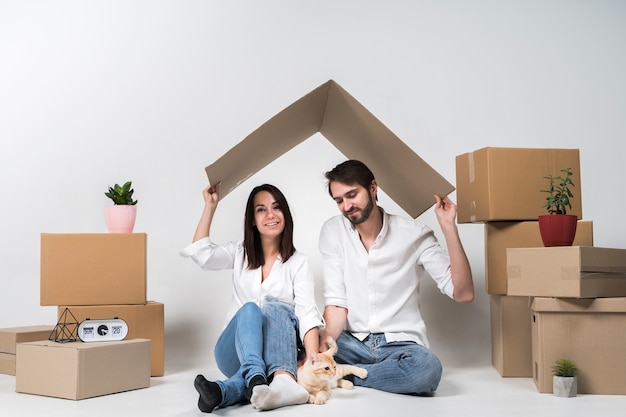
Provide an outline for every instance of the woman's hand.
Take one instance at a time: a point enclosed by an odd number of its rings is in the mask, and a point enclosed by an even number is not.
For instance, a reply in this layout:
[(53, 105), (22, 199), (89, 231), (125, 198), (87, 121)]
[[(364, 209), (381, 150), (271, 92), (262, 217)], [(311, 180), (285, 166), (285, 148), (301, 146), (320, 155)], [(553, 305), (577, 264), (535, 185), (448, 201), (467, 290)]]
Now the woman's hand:
[(215, 186), (209, 185), (203, 189), (202, 194), (206, 205), (216, 207), (219, 201), (219, 191), (220, 183), (217, 183)]

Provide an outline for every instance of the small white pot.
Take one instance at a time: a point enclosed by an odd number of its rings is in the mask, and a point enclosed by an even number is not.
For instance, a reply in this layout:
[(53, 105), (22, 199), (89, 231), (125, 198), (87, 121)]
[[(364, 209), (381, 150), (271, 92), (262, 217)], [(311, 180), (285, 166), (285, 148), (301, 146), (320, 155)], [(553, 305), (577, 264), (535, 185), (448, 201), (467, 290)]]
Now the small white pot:
[(571, 397), (575, 397), (577, 394), (577, 377), (567, 377), (553, 376), (553, 392), (555, 396), (567, 398)]

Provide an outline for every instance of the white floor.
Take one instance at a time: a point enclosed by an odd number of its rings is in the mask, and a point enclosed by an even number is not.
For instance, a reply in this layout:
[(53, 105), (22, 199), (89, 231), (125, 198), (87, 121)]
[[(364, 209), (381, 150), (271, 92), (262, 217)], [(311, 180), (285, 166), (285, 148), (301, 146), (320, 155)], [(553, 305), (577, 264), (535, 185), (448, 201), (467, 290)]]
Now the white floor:
[[(530, 378), (502, 378), (493, 367), (446, 369), (437, 394), (430, 398), (396, 395), (358, 387), (351, 391), (339, 389), (333, 391), (330, 401), (325, 405), (301, 405), (265, 412), (264, 415), (333, 416), (339, 415), (397, 417), (409, 415), (432, 416), (451, 416), (455, 415), (488, 417), (515, 416), (626, 416), (626, 396), (581, 395), (570, 399), (557, 398), (550, 394), (539, 394)], [(67, 417), (154, 416), (204, 416), (196, 407), (197, 395), (191, 383), (197, 372), (192, 369), (167, 372), (165, 377), (152, 378), (150, 388), (77, 401), (15, 393), (15, 377), (0, 374), (0, 417), (26, 416)], [(249, 404), (213, 411), (215, 415), (230, 416), (259, 415)]]

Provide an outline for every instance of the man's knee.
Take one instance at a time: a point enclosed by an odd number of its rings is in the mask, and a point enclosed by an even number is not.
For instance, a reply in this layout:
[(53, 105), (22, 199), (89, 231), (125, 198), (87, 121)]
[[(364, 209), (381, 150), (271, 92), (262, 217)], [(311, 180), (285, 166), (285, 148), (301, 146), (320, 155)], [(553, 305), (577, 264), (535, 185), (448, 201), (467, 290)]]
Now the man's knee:
[(438, 386), (442, 376), (442, 365), (438, 357), (428, 349), (424, 348), (409, 351), (400, 361), (400, 366), (408, 377), (409, 386), (407, 388), (407, 393), (420, 394), (426, 394), (434, 392)]

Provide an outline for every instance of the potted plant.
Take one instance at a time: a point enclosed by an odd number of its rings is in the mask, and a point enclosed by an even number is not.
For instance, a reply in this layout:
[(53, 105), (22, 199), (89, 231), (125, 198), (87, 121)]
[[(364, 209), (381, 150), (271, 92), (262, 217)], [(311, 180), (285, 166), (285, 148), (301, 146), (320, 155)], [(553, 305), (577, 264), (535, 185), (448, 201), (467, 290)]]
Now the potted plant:
[(574, 361), (566, 358), (559, 358), (552, 367), (553, 375), (553, 392), (555, 396), (562, 397), (575, 397), (577, 394), (577, 376), (578, 370)]
[(567, 209), (572, 207), (570, 199), (574, 197), (570, 188), (575, 186), (571, 179), (572, 173), (571, 168), (559, 170), (564, 173), (564, 176), (556, 176), (550, 175), (543, 177), (549, 181), (549, 188), (541, 191), (549, 194), (543, 207), (547, 209), (548, 214), (538, 216), (540, 232), (544, 246), (548, 247), (553, 246), (571, 246), (574, 240), (578, 220), (576, 215), (567, 215)]
[(114, 205), (105, 207), (104, 211), (107, 228), (110, 233), (132, 233), (135, 224), (136, 216), (136, 208), (137, 200), (132, 199), (134, 191), (132, 187), (132, 182), (128, 181), (121, 186), (117, 183), (112, 187), (109, 186), (108, 191), (103, 194), (113, 201)]

